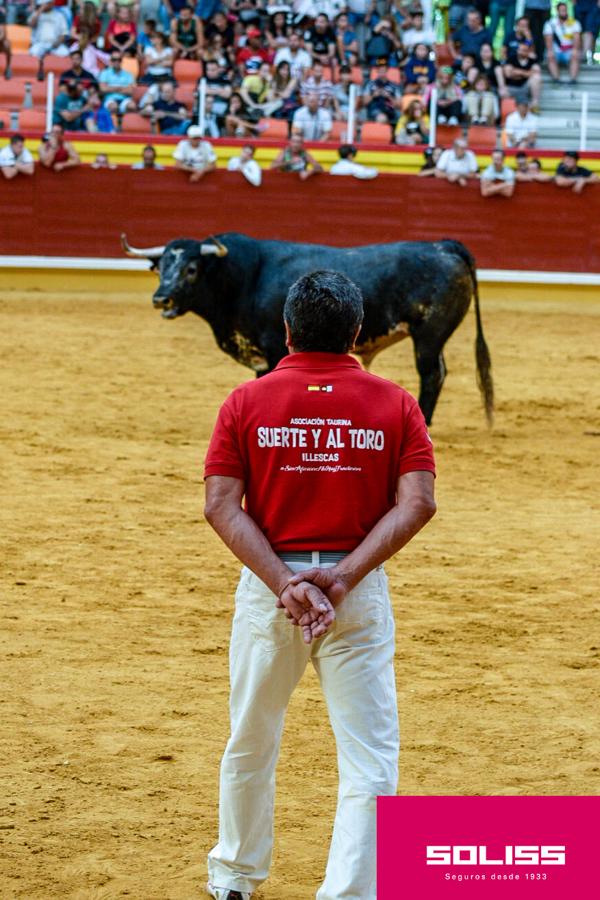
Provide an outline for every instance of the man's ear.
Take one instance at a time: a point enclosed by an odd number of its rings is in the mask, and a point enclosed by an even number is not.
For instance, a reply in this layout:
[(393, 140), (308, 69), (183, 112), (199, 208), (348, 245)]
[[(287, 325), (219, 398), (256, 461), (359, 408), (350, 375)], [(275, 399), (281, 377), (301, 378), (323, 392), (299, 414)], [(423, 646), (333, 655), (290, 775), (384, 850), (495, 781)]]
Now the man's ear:
[(292, 351), (292, 337), (290, 327), (288, 322), (284, 319), (285, 333), (285, 342), (286, 346), (291, 353)]
[(348, 352), (353, 353), (356, 347), (356, 341), (361, 330), (362, 326), (362, 321), (361, 323), (358, 327), (355, 334), (350, 348)]

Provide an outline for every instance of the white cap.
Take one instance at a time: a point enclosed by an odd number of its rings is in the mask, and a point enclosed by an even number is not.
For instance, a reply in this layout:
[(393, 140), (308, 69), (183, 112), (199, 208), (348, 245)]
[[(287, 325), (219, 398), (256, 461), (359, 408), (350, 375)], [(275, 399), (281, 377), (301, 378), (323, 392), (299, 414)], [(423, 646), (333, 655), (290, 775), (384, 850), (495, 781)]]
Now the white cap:
[(203, 136), (202, 129), (197, 125), (191, 125), (187, 131), (187, 136), (193, 138), (200, 138)]

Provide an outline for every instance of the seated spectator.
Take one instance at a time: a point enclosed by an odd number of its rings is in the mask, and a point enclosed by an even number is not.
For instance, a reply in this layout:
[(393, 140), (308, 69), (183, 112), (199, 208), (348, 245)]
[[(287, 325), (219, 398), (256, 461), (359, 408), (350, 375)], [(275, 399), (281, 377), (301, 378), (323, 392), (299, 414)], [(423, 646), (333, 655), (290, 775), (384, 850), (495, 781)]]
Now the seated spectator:
[(257, 117), (250, 114), (246, 107), (240, 93), (234, 92), (231, 96), (225, 113), (223, 135), (241, 138), (255, 137), (259, 135), (261, 128), (258, 123)]
[(168, 81), (160, 85), (158, 99), (145, 105), (142, 111), (142, 115), (151, 117), (152, 121), (156, 122), (160, 133), (167, 135), (182, 135), (188, 133), (191, 124), (190, 113), (184, 104), (176, 100), (174, 83)]
[(62, 126), (68, 131), (81, 131), (85, 129), (83, 115), (90, 110), (86, 97), (82, 90), (81, 85), (75, 79), (64, 84), (56, 95), (53, 111), (53, 122)]
[(105, 47), (110, 52), (117, 51), (123, 55), (134, 56), (136, 52), (137, 30), (135, 23), (132, 16), (132, 10), (130, 6), (122, 5), (117, 5), (116, 10), (116, 17), (110, 20), (105, 33)]
[(155, 19), (151, 18), (147, 18), (143, 23), (142, 30), (138, 28), (136, 44), (137, 47), (138, 61), (147, 47), (151, 46), (152, 38), (157, 31), (157, 23)]
[(527, 154), (523, 151), (518, 151), (515, 155), (515, 177), (516, 181), (525, 182), (533, 182), (531, 181), (545, 182), (553, 180), (553, 176), (543, 172), (540, 161), (536, 159), (529, 160)]
[(534, 111), (538, 111), (539, 107), (542, 85), (542, 77), (541, 68), (530, 55), (530, 50), (527, 44), (521, 42), (518, 46), (516, 55), (503, 67), (504, 78), (509, 94), (518, 101), (530, 101)]
[(523, 15), (516, 21), (514, 30), (504, 36), (504, 41), (503, 46), (505, 61), (510, 62), (516, 55), (519, 44), (526, 43), (530, 55), (533, 60), (537, 61), (532, 31), (529, 16)]
[(448, 47), (451, 55), (454, 59), (458, 59), (467, 54), (478, 57), (483, 43), (492, 43), (492, 37), (488, 29), (483, 26), (481, 13), (476, 9), (472, 8), (468, 10), (466, 24), (453, 33), (448, 41)]
[(71, 27), (70, 33), (74, 40), (79, 43), (83, 33), (88, 34), (92, 43), (96, 43), (101, 34), (102, 26), (101, 20), (98, 14), (100, 7), (90, 0), (85, 0), (80, 9), (75, 15)]
[(394, 125), (398, 117), (398, 105), (401, 92), (399, 86), (386, 77), (388, 67), (386, 59), (380, 57), (377, 61), (376, 77), (368, 82), (365, 87), (362, 100), (369, 120)]
[(113, 163), (110, 163), (109, 159), (106, 153), (98, 153), (94, 161), (90, 165), (91, 168), (96, 170), (101, 169), (117, 170), (117, 165)]
[(259, 66), (258, 71), (248, 70), (240, 87), (239, 92), (247, 108), (257, 121), (262, 117), (269, 117), (283, 105), (281, 99), (274, 98), (273, 87), (273, 79), (269, 63), (264, 63)]
[(477, 161), (474, 153), (467, 148), (467, 140), (460, 138), (455, 140), (451, 149), (443, 151), (436, 166), (436, 177), (444, 178), (452, 183), (456, 183), (463, 187), (467, 185), (468, 178), (476, 176), (478, 169)]
[(19, 174), (30, 175), (34, 174), (34, 161), (30, 152), (25, 146), (25, 138), (20, 134), (13, 134), (10, 139), (9, 144), (0, 150), (0, 169), (5, 179), (10, 180)]
[(347, 64), (352, 54), (358, 54), (358, 44), (355, 33), (352, 29), (349, 22), (349, 15), (345, 12), (340, 12), (335, 19), (335, 27), (334, 31), (336, 48), (336, 59), (339, 64)]
[(70, 51), (71, 64), (71, 68), (61, 73), (59, 81), (59, 85), (61, 86), (69, 82), (77, 82), (85, 92), (91, 86), (97, 86), (97, 80), (94, 74), (84, 69), (82, 65), (83, 55), (78, 46)]
[(92, 85), (87, 93), (87, 99), (86, 106), (82, 114), (82, 120), (84, 128), (91, 133), (113, 133), (117, 131), (111, 115), (103, 104), (98, 88)]
[(489, 197), (497, 195), (508, 197), (513, 195), (515, 187), (515, 176), (514, 171), (505, 164), (505, 155), (502, 149), (497, 149), (492, 152), (492, 162), (481, 174), (480, 188), (482, 197)]
[(414, 99), (408, 106), (406, 111), (400, 118), (396, 127), (395, 134), (395, 144), (427, 144), (429, 139), (429, 119), (420, 100)]
[(274, 100), (281, 100), (281, 104), (279, 108), (275, 110), (273, 114), (275, 118), (291, 120), (295, 111), (300, 107), (301, 103), (300, 101), (298, 81), (292, 77), (289, 63), (281, 60), (276, 69), (272, 84), (272, 92)]
[[(234, 47), (235, 37), (233, 25), (221, 8), (218, 8), (210, 18), (207, 24), (203, 15), (199, 14), (199, 16), (205, 25), (205, 39), (210, 42), (214, 35), (218, 33), (222, 39), (224, 48), (229, 49)], [(260, 38), (260, 30), (258, 35)]]
[(460, 87), (464, 93), (471, 88), (477, 75), (478, 71), (476, 63), (476, 56), (469, 54), (464, 54), (462, 58), (455, 65), (455, 73), (454, 78), (455, 84)]
[(398, 56), (402, 56), (402, 43), (400, 38), (397, 33), (396, 24), (393, 18), (389, 17), (384, 17), (376, 24), (372, 30), (372, 35), (366, 45), (365, 50), (368, 66), (379, 65), (379, 60), (384, 59), (388, 65), (398, 61)]
[(435, 176), (437, 163), (443, 151), (441, 147), (435, 146), (437, 147), (428, 147), (423, 152), (424, 162), (417, 174), (420, 177), (428, 177)]
[(413, 88), (417, 86), (424, 88), (435, 81), (436, 75), (436, 69), (435, 65), (429, 58), (429, 48), (423, 43), (419, 43), (414, 47), (413, 51), (403, 69), (406, 86), (405, 91), (410, 93)]
[(342, 65), (339, 70), (339, 82), (334, 86), (333, 101), (336, 119), (344, 121), (348, 120), (350, 101), (350, 88), (352, 84), (352, 72), (350, 66)]
[(402, 43), (406, 52), (410, 54), (417, 45), (423, 43), (430, 49), (435, 43), (435, 34), (432, 28), (424, 28), (424, 16), (421, 10), (416, 10), (411, 14), (412, 24), (408, 29), (402, 31)]
[(296, 32), (291, 32), (289, 39), (289, 46), (278, 49), (275, 55), (274, 62), (275, 67), (278, 67), (280, 63), (285, 61), (289, 63), (292, 77), (299, 81), (303, 79), (310, 68), (312, 64), (312, 59), (309, 53), (303, 48), (301, 35)]
[(82, 66), (84, 70), (89, 72), (97, 79), (105, 66), (109, 64), (110, 60), (110, 54), (98, 49), (92, 41), (86, 26), (82, 25), (80, 30), (79, 49), (82, 54)]
[[(213, 110), (216, 115), (221, 117), (225, 115), (228, 109), (228, 105), (232, 94), (232, 85), (231, 81), (222, 71), (216, 61), (212, 60), (207, 60), (204, 64), (204, 76), (206, 80), (206, 92), (207, 96), (212, 96), (213, 100)], [(200, 88), (200, 79), (195, 89), (198, 95)]]
[(537, 136), (538, 118), (530, 112), (527, 102), (522, 100), (517, 103), (517, 109), (508, 115), (505, 122), (505, 132), (509, 148), (512, 147), (522, 148), (535, 146)]
[(324, 66), (317, 60), (313, 65), (311, 74), (304, 80), (300, 83), (300, 92), (303, 102), (310, 94), (315, 94), (318, 96), (319, 106), (329, 109), (333, 108), (333, 101), (334, 89), (331, 80), (324, 77)]
[(188, 127), (187, 138), (178, 143), (173, 155), (177, 169), (190, 173), (190, 182), (196, 182), (203, 178), (206, 174), (216, 169), (216, 156), (210, 143), (202, 140), (201, 129), (196, 124)]
[(268, 47), (274, 52), (289, 45), (290, 29), (287, 23), (287, 17), (285, 11), (279, 10), (271, 15), (265, 30), (265, 37)]
[(60, 172), (66, 169), (80, 165), (81, 161), (77, 152), (71, 143), (65, 140), (63, 126), (59, 124), (53, 124), (49, 135), (44, 135), (38, 151), (39, 159), (42, 165), (56, 172)]
[(138, 57), (139, 61), (140, 73), (139, 83), (152, 85), (173, 79), (173, 68), (175, 60), (175, 51), (169, 44), (165, 35), (157, 31), (152, 36), (150, 43)]
[(245, 178), (255, 187), (260, 186), (262, 181), (262, 174), (260, 166), (254, 159), (255, 147), (250, 144), (246, 144), (242, 149), (240, 155), (229, 159), (227, 167), (228, 171), (240, 171)]
[(567, 4), (563, 2), (558, 4), (556, 8), (556, 15), (548, 20), (544, 25), (543, 32), (546, 48), (546, 62), (554, 84), (560, 82), (560, 74), (559, 67), (564, 64), (569, 70), (570, 83), (575, 84), (579, 73), (581, 45), (581, 24), (576, 19), (569, 16)]
[[(437, 100), (437, 123), (442, 125), (447, 124), (451, 126), (458, 126), (463, 114), (463, 92), (453, 80), (453, 70), (449, 67), (442, 67), (438, 72), (436, 83), (438, 93)], [(424, 105), (429, 109), (431, 98), (431, 85), (424, 97)]]
[(136, 105), (132, 97), (134, 84), (134, 76), (122, 68), (122, 55), (117, 51), (113, 51), (110, 56), (110, 65), (101, 72), (99, 79), (99, 87), (104, 104), (110, 113), (124, 114), (129, 111), (136, 111)]
[(370, 180), (378, 176), (378, 170), (373, 167), (369, 167), (356, 163), (357, 148), (349, 144), (344, 144), (338, 148), (338, 154), (340, 158), (330, 169), (330, 174), (340, 176), (349, 175), (357, 178), (361, 180)]
[(32, 29), (29, 53), (39, 59), (38, 80), (43, 80), (43, 58), (50, 53), (60, 56), (67, 56), (69, 51), (65, 43), (66, 31), (66, 25), (65, 18), (54, 5), (53, 0), (36, 0), (36, 7), (30, 16), (28, 22)]
[(479, 74), (476, 79), (472, 89), (467, 92), (465, 101), (467, 118), (470, 125), (483, 125), (492, 126), (498, 115), (498, 107), (496, 98), (494, 94), (490, 89), (489, 83), (486, 75)]
[(300, 135), (304, 140), (317, 141), (324, 141), (328, 139), (333, 126), (331, 114), (327, 109), (319, 105), (319, 95), (310, 93), (306, 99), (306, 105), (298, 109), (294, 114), (292, 121), (292, 135)]
[(202, 23), (191, 7), (186, 5), (181, 10), (178, 18), (174, 18), (171, 23), (170, 42), (175, 54), (175, 58), (196, 60), (200, 58), (200, 52), (204, 44), (204, 32)]
[(597, 184), (600, 180), (599, 176), (587, 168), (579, 165), (579, 154), (575, 151), (566, 151), (561, 162), (556, 169), (555, 182), (557, 186), (570, 188), (576, 193), (580, 193), (586, 185)]
[(336, 44), (336, 37), (328, 18), (324, 13), (319, 13), (316, 17), (313, 25), (304, 33), (304, 40), (306, 49), (312, 57), (313, 62), (319, 62), (325, 66), (333, 66), (335, 62)]
[(143, 148), (142, 155), (142, 160), (130, 166), (134, 170), (164, 170), (164, 166), (156, 162), (156, 151), (152, 145), (147, 145)]
[(207, 95), (205, 99), (204, 120), (204, 125), (202, 133), (202, 137), (217, 138), (221, 136), (222, 117), (217, 117), (214, 111), (214, 105), (213, 96)]
[(209, 40), (205, 40), (204, 46), (200, 52), (200, 58), (203, 62), (214, 61), (218, 66), (221, 73), (229, 73), (233, 70), (235, 63), (235, 52), (230, 48), (224, 48), (222, 35), (218, 32), (214, 32)]
[(236, 63), (240, 76), (243, 77), (245, 73), (247, 64), (250, 60), (258, 60), (259, 65), (264, 62), (269, 62), (270, 52), (263, 46), (262, 39), (262, 32), (257, 28), (253, 26), (247, 29), (246, 34), (246, 40), (244, 45), (239, 45), (235, 58)]
[[(494, 56), (493, 49), (490, 44), (485, 43), (481, 46), (479, 58), (477, 58), (475, 64), (477, 72), (487, 77), (490, 88), (494, 93), (501, 97), (509, 97), (506, 87), (501, 63)], [(478, 76), (474, 75), (470, 77), (474, 80)]]
[(301, 180), (305, 180), (313, 175), (324, 172), (322, 166), (314, 159), (304, 147), (303, 139), (300, 134), (292, 134), (288, 144), (271, 163), (270, 168), (279, 170), (285, 172), (298, 172)]
[[(11, 74), (12, 46), (6, 30), (6, 12), (0, 7), (0, 54), (5, 54), (5, 67), (4, 76), (7, 81), (11, 78)], [(14, 176), (6, 176), (10, 178)]]

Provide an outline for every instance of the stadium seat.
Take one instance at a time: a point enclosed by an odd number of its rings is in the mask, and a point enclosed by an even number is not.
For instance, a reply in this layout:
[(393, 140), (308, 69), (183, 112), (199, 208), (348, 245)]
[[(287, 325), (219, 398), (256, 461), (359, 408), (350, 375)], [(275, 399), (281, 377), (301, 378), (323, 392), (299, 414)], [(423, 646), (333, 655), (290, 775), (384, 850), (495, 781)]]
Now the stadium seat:
[(132, 96), (137, 105), (148, 89), (148, 85), (133, 85)]
[(69, 56), (65, 57), (49, 54), (44, 59), (44, 72), (46, 73), (53, 72), (58, 78), (65, 71), (72, 67), (72, 63)]
[(437, 125), (436, 132), (436, 144), (444, 148), (450, 147), (454, 141), (462, 136), (463, 132), (460, 126)]
[(501, 102), (501, 120), (503, 124), (507, 116), (511, 113), (516, 110), (516, 101), (512, 98), (503, 98)]
[[(400, 71), (398, 68), (389, 67), (385, 76), (392, 82), (399, 85), (401, 80)], [(370, 71), (370, 79), (373, 80), (377, 77), (377, 67), (373, 66)]]
[(13, 76), (31, 79), (36, 77), (39, 67), (39, 61), (37, 58), (25, 53), (15, 53), (12, 57), (11, 67)]
[(275, 140), (287, 140), (289, 127), (287, 120), (282, 120), (270, 118), (264, 118), (266, 119), (261, 119), (259, 125), (265, 129), (261, 131), (260, 137)]
[(4, 106), (18, 108), (22, 107), (25, 95), (25, 84), (29, 83), (31, 86), (32, 99), (35, 106), (44, 105), (46, 100), (46, 86), (44, 82), (33, 81), (29, 78), (13, 78), (8, 81), (3, 80), (0, 84), (0, 102)]
[(194, 103), (195, 95), (195, 89), (187, 85), (176, 88), (175, 99), (182, 104), (185, 105), (188, 110), (191, 110)]
[(392, 130), (390, 125), (372, 122), (367, 122), (363, 124), (361, 132), (361, 143), (375, 143), (390, 144), (392, 140)]
[(19, 128), (24, 131), (28, 131), (45, 132), (46, 128), (46, 113), (44, 110), (28, 109), (24, 109), (20, 111), (19, 118)]
[(129, 112), (122, 117), (121, 128), (121, 132), (128, 133), (135, 133), (147, 135), (153, 133), (150, 119), (143, 116), (137, 113)]
[(14, 54), (27, 52), (31, 44), (31, 30), (28, 26), (16, 25), (7, 25), (6, 30), (7, 36), (12, 46), (12, 50)]
[(363, 72), (361, 66), (353, 66), (351, 69), (351, 81), (359, 86), (363, 84)]
[(2, 108), (0, 111), (0, 132), (6, 132), (11, 130), (11, 111), (7, 109)]
[(491, 150), (495, 149), (498, 144), (498, 133), (496, 127), (480, 126), (475, 125), (470, 127), (468, 133), (468, 140), (471, 147)]
[(454, 62), (446, 43), (441, 43), (439, 44), (435, 44), (434, 49), (436, 60), (436, 67), (445, 66), (452, 66)]
[(330, 139), (336, 141), (341, 144), (348, 142), (347, 135), (347, 122), (343, 121), (334, 121), (333, 126), (330, 137)]
[(186, 84), (195, 86), (202, 74), (202, 69), (199, 61), (187, 60), (180, 59), (175, 62), (174, 69), (174, 76), (177, 82), (181, 84)]
[(323, 77), (325, 80), (329, 80), (333, 83), (336, 83), (337, 79), (336, 74), (337, 76), (337, 67), (335, 70), (328, 66), (323, 68)]
[(134, 78), (137, 81), (139, 74), (139, 65), (137, 59), (130, 57), (125, 56), (122, 60), (122, 69), (130, 73)]
[(401, 101), (401, 107), (402, 113), (406, 112), (411, 102), (415, 100), (419, 100), (422, 104), (424, 98), (418, 94), (414, 94), (410, 93), (402, 96)]

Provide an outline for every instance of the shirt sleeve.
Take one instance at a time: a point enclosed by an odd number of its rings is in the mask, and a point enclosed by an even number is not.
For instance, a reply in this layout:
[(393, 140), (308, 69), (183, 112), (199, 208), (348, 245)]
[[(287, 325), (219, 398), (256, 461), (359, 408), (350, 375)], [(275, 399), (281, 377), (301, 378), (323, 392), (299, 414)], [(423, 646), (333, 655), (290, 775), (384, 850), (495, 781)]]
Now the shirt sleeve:
[(181, 162), (185, 162), (187, 158), (185, 143), (186, 142), (182, 141), (178, 143), (173, 154), (174, 159)]
[(398, 476), (414, 471), (431, 471), (435, 476), (435, 464), (432, 441), (428, 433), (423, 415), (417, 402), (413, 400), (410, 408), (407, 412), (399, 459)]
[(217, 420), (209, 445), (205, 461), (204, 478), (214, 475), (233, 477), (245, 481), (246, 477), (244, 461), (240, 445), (238, 423), (239, 419), (235, 394), (227, 399), (220, 409)]

